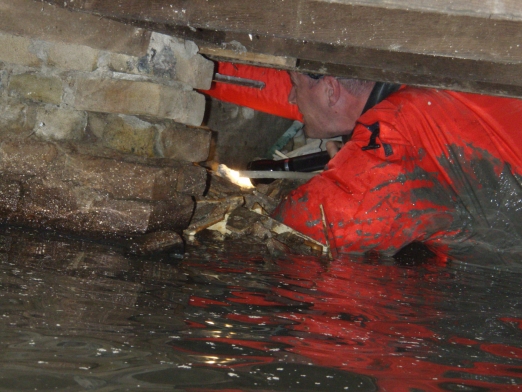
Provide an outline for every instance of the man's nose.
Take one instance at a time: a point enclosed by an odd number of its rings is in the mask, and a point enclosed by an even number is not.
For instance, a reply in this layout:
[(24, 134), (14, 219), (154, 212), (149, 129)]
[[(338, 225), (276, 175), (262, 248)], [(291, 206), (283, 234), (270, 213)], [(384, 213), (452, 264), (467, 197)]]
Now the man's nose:
[(288, 98), (288, 102), (291, 104), (296, 104), (296, 97), (295, 86), (292, 86), (292, 87), (289, 93)]

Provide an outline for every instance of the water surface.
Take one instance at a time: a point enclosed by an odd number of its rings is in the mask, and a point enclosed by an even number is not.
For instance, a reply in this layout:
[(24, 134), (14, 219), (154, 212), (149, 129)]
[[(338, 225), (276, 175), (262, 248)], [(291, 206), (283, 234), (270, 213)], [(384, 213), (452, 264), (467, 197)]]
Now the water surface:
[(256, 244), (204, 240), (189, 246), (183, 259), (166, 256), (151, 258), (128, 257), (117, 247), (4, 229), (0, 237), (0, 391), (138, 391), (414, 391), (522, 391), (522, 274), (453, 263), (438, 266), (423, 256), (404, 262), (374, 257), (345, 257), (335, 260), (291, 255), (273, 258)]

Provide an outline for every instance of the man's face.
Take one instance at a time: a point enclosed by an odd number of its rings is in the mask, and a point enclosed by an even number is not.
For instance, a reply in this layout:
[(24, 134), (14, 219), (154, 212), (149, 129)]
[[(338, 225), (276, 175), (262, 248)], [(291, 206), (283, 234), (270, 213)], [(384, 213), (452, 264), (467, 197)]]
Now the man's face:
[(290, 78), (292, 82), (292, 88), (289, 94), (288, 99), (289, 103), (298, 105), (299, 111), (302, 113), (305, 126), (304, 131), (307, 136), (313, 138), (327, 138), (337, 136), (330, 131), (331, 121), (328, 121), (328, 116), (327, 114), (328, 106), (325, 100), (326, 96), (322, 78), (318, 80), (311, 79), (309, 76), (295, 72), (289, 72)]

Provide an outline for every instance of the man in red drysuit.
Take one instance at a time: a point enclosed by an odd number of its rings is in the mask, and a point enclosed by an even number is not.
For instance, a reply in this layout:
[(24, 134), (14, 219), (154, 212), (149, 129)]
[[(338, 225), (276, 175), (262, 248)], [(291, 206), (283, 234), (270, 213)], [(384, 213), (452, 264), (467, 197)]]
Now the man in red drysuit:
[(333, 77), (290, 73), (293, 85), (289, 97), (290, 102), (297, 104), (303, 115), (306, 131), (310, 137), (324, 138), (339, 135), (350, 135), (350, 139), (335, 155), (325, 171), (291, 193), (274, 212), (274, 217), (294, 228), (344, 253), (380, 252), (385, 255), (392, 255), (411, 242), (423, 242), (438, 255), (461, 259), (472, 256), (472, 262), (518, 265), (522, 262), (522, 146), (522, 100), (440, 90), (403, 87), (361, 115), (375, 83), (340, 79)]

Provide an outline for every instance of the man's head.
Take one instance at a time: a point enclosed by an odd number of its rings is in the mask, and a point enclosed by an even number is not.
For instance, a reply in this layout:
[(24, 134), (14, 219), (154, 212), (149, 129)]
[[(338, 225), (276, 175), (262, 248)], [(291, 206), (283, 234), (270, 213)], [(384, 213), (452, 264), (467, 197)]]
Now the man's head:
[(337, 136), (351, 134), (357, 120), (361, 114), (375, 83), (373, 82), (351, 79), (342, 79), (331, 76), (319, 76), (290, 72), (292, 87), (288, 99), (290, 103), (298, 105), (300, 111), (303, 115), (306, 136), (314, 138), (329, 138)]

